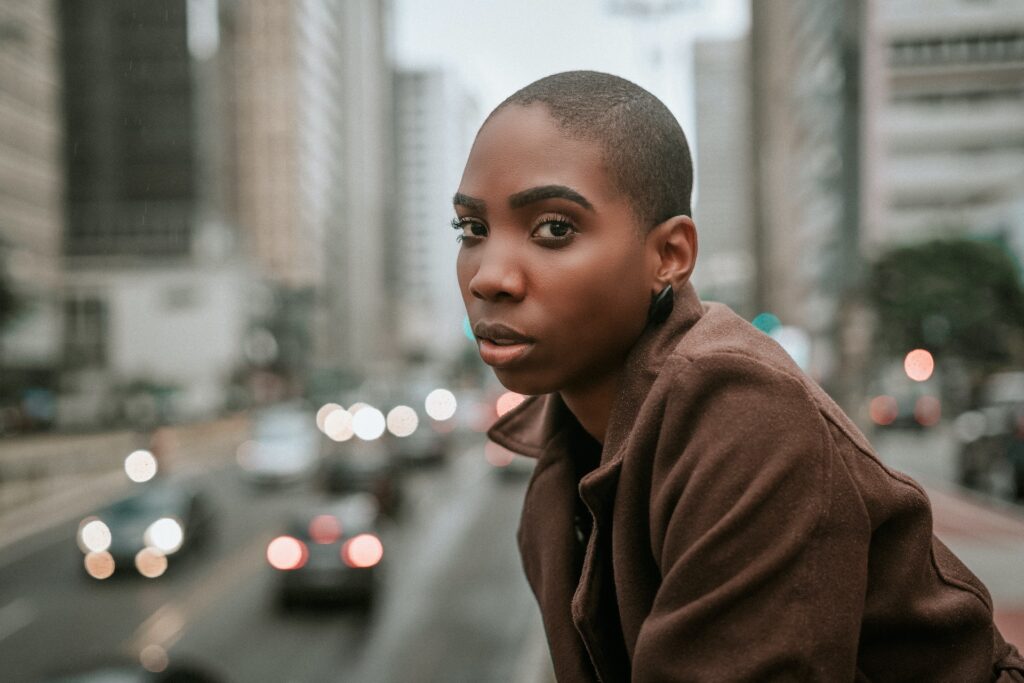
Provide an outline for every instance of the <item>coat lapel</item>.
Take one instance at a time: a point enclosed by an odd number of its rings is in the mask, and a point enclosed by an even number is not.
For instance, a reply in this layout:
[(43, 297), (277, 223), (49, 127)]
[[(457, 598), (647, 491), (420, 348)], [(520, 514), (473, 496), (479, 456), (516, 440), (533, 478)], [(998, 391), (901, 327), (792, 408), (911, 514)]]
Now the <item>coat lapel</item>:
[[(687, 283), (676, 296), (676, 304), (668, 322), (647, 332), (638, 340), (626, 362), (625, 378), (614, 402), (599, 466), (577, 485), (573, 454), (573, 434), (581, 428), (558, 394), (532, 397), (497, 421), (487, 434), (493, 441), (517, 453), (538, 459), (525, 499), (518, 538), (525, 573), (539, 602), (558, 680), (575, 681), (603, 681), (629, 680), (630, 662), (622, 634), (615, 588), (612, 546), (612, 517), (622, 463), (635, 419), (665, 359), (682, 333), (702, 316), (703, 308), (692, 286)], [(578, 494), (592, 515), (593, 526), (584, 556), (579, 557), (573, 521)]]

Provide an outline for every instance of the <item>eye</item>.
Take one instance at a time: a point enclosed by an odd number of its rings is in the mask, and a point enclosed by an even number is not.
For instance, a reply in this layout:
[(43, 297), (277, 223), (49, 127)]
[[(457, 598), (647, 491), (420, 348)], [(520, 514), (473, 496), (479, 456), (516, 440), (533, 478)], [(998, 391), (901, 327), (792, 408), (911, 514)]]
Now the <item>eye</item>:
[(566, 219), (558, 217), (552, 218), (544, 218), (533, 231), (533, 236), (541, 240), (554, 241), (566, 241), (571, 240), (577, 231), (571, 222)]
[(451, 220), (452, 228), (461, 232), (455, 239), (459, 242), (469, 239), (474, 240), (486, 237), (487, 233), (487, 229), (484, 224), (474, 219), (457, 217)]

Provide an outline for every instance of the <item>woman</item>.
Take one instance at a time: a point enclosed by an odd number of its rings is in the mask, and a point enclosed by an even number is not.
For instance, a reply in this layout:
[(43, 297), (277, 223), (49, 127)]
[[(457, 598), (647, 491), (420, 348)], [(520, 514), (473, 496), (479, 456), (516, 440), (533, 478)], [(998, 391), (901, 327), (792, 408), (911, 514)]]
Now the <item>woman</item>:
[(644, 89), (617, 77), (593, 72), (568, 72), (541, 79), (511, 96), (493, 112), (477, 134), (454, 202), (460, 247), (457, 278), (482, 358), (507, 388), (533, 397), (495, 424), (489, 436), (509, 449), (539, 459), (526, 496), (518, 539), (526, 573), (540, 606), (556, 672), (561, 681), (990, 681), (1024, 681), (1024, 661), (999, 637), (986, 588), (932, 534), (928, 500), (918, 484), (882, 465), (852, 422), (772, 341), (720, 304), (701, 304), (689, 282), (698, 251), (690, 207), (692, 168), (684, 133), (664, 105)]

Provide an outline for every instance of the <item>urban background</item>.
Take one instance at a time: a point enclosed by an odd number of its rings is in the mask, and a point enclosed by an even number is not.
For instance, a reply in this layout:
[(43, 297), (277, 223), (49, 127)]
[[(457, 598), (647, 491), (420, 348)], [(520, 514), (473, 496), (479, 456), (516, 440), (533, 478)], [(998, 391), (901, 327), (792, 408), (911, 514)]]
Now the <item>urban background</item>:
[(933, 496), (936, 530), (992, 588), (1000, 625), (1011, 640), (1024, 638), (1024, 285), (1024, 4), (1016, 0), (585, 0), (564, 3), (383, 0), (14, 0), (0, 4), (0, 660), (10, 681), (54, 680), (102, 667), (217, 681), (540, 681), (549, 675), (541, 627), (518, 563), (513, 537), (530, 464), (484, 441), (485, 427), (522, 398), (504, 391), (478, 359), (455, 282), (451, 200), (476, 129), (501, 98), (535, 78), (572, 67), (615, 71), (661, 95), (681, 120), (695, 150), (699, 263), (693, 279), (702, 298), (726, 302), (776, 341), (861, 424), (886, 462), (919, 478)]

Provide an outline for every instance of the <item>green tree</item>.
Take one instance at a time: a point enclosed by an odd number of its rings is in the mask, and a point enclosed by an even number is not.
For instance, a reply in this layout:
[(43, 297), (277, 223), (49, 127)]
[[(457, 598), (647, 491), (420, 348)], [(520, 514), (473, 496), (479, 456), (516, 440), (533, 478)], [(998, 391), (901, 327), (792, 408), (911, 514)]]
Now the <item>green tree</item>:
[(995, 369), (1024, 361), (1024, 290), (1017, 262), (1007, 248), (998, 242), (972, 239), (947, 239), (896, 248), (882, 255), (872, 266), (868, 284), (869, 298), (877, 315), (876, 348), (892, 357), (898, 357), (913, 348), (925, 348), (933, 352), (939, 360), (957, 358), (971, 373), (973, 384)]

